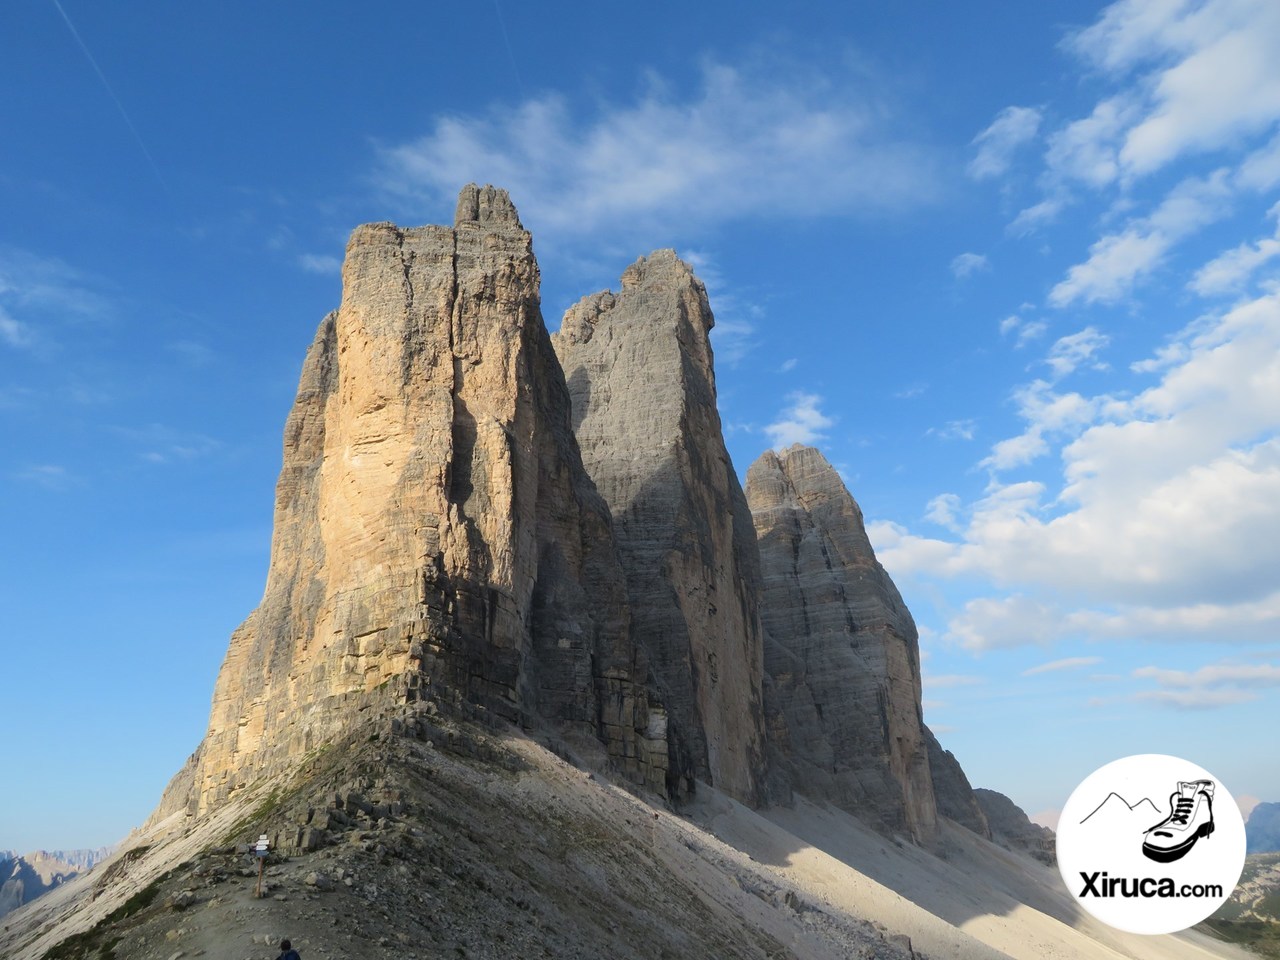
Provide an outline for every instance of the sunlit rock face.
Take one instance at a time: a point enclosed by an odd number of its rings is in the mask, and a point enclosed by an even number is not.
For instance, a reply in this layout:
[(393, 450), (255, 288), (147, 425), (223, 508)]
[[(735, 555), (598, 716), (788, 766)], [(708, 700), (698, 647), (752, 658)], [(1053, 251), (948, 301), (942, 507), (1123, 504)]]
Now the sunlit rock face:
[(322, 322), (304, 364), (297, 399), (286, 423), (283, 466), (277, 488), (271, 563), (263, 601), (233, 635), (215, 690), (209, 728), (202, 745), (168, 790), (160, 813), (182, 806), (203, 811), (241, 785), (287, 768), (378, 704), (424, 698), (471, 715), (488, 714), (512, 720), (543, 718), (596, 736), (628, 777), (665, 791), (668, 752), (662, 713), (651, 714), (646, 693), (647, 666), (633, 638), (627, 594), (606, 508), (583, 468), (570, 423), (569, 395), (540, 313), (538, 269), (530, 239), (505, 191), (468, 186), (460, 196), (454, 225), (402, 229), (386, 222), (356, 228), (346, 249), (341, 307)]
[(923, 842), (935, 835), (937, 815), (921, 709), (921, 687), (917, 631), (896, 587), (877, 561), (866, 534), (861, 511), (836, 472), (816, 449), (795, 445), (782, 453), (766, 452), (748, 470), (746, 492), (758, 538), (764, 586), (765, 669), (770, 679), (768, 712), (784, 721), (788, 743), (784, 752), (795, 791), (813, 798), (828, 800), (886, 831), (904, 832)]
[(750, 513), (726, 449), (717, 408), (710, 333), (714, 320), (703, 285), (672, 250), (661, 250), (635, 262), (622, 274), (620, 290), (587, 296), (569, 310), (553, 340), (571, 392), (575, 430), (585, 466), (611, 509), (637, 634), (649, 655), (654, 686), (678, 738), (682, 763), (696, 775), (749, 804), (760, 800), (764, 763), (762, 688), (763, 647), (759, 613), (760, 573)]

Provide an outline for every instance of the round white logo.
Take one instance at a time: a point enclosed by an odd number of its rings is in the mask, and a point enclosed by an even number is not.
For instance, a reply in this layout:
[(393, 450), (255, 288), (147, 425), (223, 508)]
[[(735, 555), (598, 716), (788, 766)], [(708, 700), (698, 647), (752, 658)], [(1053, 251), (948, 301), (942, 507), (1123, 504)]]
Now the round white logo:
[(1103, 766), (1084, 780), (1070, 796), (1060, 816), (1056, 845), (1058, 864), (1067, 887), (1083, 909), (1112, 927), (1139, 934), (1173, 933), (1199, 923), (1221, 906), (1234, 890), (1243, 868), (1246, 844), (1243, 820), (1232, 795), (1212, 774), (1195, 764), (1170, 755), (1146, 754), (1126, 757)]

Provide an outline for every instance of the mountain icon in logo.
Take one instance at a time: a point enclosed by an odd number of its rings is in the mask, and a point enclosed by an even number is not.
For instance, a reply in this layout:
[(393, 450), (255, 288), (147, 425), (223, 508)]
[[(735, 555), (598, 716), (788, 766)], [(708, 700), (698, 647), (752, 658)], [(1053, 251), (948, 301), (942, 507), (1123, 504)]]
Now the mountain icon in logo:
[(1145, 833), (1152, 823), (1160, 819), (1162, 815), (1159, 809), (1148, 797), (1131, 804), (1117, 793), (1111, 792), (1096, 808), (1080, 821), (1081, 824), (1104, 825), (1110, 828), (1123, 830), (1137, 824), (1136, 832)]
[(1170, 795), (1167, 813), (1163, 811), (1150, 799), (1145, 797), (1132, 804), (1114, 790), (1080, 822), (1081, 826), (1117, 837), (1127, 834), (1138, 834), (1143, 837), (1142, 852), (1148, 859), (1163, 863), (1173, 862), (1185, 856), (1200, 839), (1208, 837), (1214, 832), (1213, 807), (1214, 781), (1207, 780), (1179, 781), (1176, 790)]

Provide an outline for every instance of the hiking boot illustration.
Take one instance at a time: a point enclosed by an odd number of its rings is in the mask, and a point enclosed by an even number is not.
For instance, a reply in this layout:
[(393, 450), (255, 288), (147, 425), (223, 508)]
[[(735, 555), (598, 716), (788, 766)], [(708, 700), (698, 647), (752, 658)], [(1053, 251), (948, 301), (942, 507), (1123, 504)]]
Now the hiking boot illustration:
[(1178, 788), (1170, 797), (1170, 816), (1146, 831), (1142, 851), (1147, 858), (1164, 863), (1175, 861), (1186, 855), (1200, 837), (1207, 837), (1214, 832), (1212, 801), (1215, 784), (1210, 780), (1179, 782)]

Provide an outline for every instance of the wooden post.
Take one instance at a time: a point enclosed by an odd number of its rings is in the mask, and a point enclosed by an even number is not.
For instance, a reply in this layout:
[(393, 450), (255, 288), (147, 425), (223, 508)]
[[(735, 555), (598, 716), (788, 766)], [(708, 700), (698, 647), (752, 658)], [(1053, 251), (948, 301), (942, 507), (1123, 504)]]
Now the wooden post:
[(255, 848), (255, 854), (258, 859), (259, 867), (257, 884), (255, 892), (255, 898), (262, 898), (262, 885), (265, 861), (269, 851), (269, 841), (266, 834), (261, 834)]

